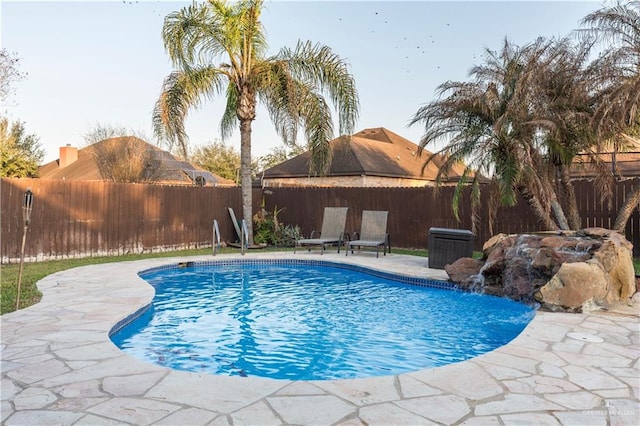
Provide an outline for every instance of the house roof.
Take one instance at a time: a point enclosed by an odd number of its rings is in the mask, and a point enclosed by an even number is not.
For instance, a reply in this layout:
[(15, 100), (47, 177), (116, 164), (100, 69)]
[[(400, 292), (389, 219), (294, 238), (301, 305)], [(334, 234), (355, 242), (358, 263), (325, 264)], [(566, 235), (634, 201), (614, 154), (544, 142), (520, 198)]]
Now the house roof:
[[(615, 152), (615, 156), (613, 151), (606, 151), (599, 154), (599, 158), (610, 171), (624, 178), (629, 178), (640, 177), (640, 139), (627, 136), (625, 138), (624, 151), (619, 150)], [(591, 157), (588, 153), (580, 153), (574, 159), (570, 169), (570, 176), (577, 179), (594, 177), (597, 173), (593, 163)], [(615, 169), (613, 163), (615, 157)]]
[[(615, 173), (620, 176), (627, 178), (636, 177), (640, 177), (640, 150), (628, 152), (615, 152), (616, 163), (615, 168)], [(597, 174), (594, 165), (586, 154), (580, 154), (575, 158), (570, 170), (570, 176), (577, 179), (594, 177)], [(609, 170), (614, 171), (613, 164), (613, 153), (609, 152), (600, 154), (601, 158)]]
[[(364, 175), (373, 176), (416, 179), (421, 180), (435, 180), (439, 168), (443, 163), (442, 157), (437, 157), (422, 171), (423, 164), (431, 154), (428, 150), (423, 150), (422, 155), (418, 156), (418, 145), (387, 129), (382, 127), (366, 129), (352, 135), (350, 139), (345, 135), (329, 141), (332, 154), (332, 163), (326, 176), (360, 176)], [(299, 155), (271, 168), (264, 171), (264, 179), (303, 177), (309, 177), (310, 152), (307, 151)], [(449, 179), (461, 177), (464, 168), (461, 164), (452, 170)]]
[(233, 181), (226, 179), (193, 165), (189, 162), (176, 159), (173, 155), (136, 137), (130, 136), (109, 138), (84, 148), (77, 150), (77, 159), (64, 167), (60, 167), (60, 159), (56, 160), (39, 167), (39, 178), (46, 179), (89, 180), (103, 180), (91, 149), (104, 144), (114, 143), (121, 144), (130, 143), (146, 145), (147, 149), (153, 150), (154, 157), (160, 161), (164, 172), (159, 182), (178, 184), (192, 184), (199, 177), (203, 177), (207, 185), (236, 185)]

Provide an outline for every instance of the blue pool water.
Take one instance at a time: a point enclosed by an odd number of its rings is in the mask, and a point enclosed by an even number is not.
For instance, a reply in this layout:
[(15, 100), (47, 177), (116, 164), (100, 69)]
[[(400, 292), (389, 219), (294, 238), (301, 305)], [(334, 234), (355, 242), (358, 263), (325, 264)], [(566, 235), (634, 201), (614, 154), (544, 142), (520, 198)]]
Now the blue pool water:
[(397, 374), (462, 361), (502, 346), (518, 335), (533, 317), (535, 311), (530, 307), (505, 299), (405, 283), (355, 270), (323, 265), (319, 262), (255, 263), (239, 261), (151, 271), (140, 275), (155, 287), (156, 294), (151, 307), (131, 323), (112, 334), (112, 341), (127, 353), (150, 362), (175, 369), (233, 376), (258, 376), (278, 379), (307, 380), (345, 379)]

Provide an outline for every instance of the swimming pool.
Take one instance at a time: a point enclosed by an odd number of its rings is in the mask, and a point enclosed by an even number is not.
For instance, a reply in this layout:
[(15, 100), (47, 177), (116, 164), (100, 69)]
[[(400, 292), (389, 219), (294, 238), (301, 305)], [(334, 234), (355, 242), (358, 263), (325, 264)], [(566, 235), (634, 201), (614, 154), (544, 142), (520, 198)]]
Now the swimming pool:
[(533, 317), (534, 309), (505, 299), (453, 291), (448, 283), (393, 275), (331, 262), (292, 260), (267, 261), (236, 260), (220, 262), (206, 262), (146, 271), (140, 275), (155, 287), (156, 293), (152, 306), (127, 325), (111, 334), (112, 341), (127, 353), (150, 362), (176, 369), (217, 374), (299, 380), (323, 380), (390, 375), (443, 365), (468, 359), (502, 346), (517, 336)]

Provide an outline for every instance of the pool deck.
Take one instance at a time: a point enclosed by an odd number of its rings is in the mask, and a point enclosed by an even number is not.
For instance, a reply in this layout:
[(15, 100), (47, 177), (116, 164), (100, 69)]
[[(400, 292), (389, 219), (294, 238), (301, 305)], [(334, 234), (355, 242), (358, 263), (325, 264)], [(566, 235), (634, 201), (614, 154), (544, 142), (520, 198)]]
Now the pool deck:
[[(117, 424), (210, 425), (393, 425), (455, 424), (474, 425), (529, 424), (543, 425), (636, 425), (640, 423), (640, 310), (637, 304), (614, 313), (576, 314), (540, 312), (514, 341), (489, 353), (461, 363), (394, 376), (336, 381), (294, 381), (218, 376), (177, 371), (146, 363), (121, 352), (108, 338), (108, 332), (118, 322), (150, 302), (154, 290), (135, 274), (147, 268), (189, 260), (211, 260), (239, 258), (240, 254), (143, 260), (81, 267), (50, 275), (37, 283), (43, 294), (42, 302), (28, 308), (1, 316), (1, 424), (6, 425), (113, 425)], [(339, 261), (413, 276), (447, 279), (443, 271), (428, 269), (426, 259), (394, 254), (378, 258), (369, 253), (350, 255), (301, 251), (296, 254), (248, 252), (245, 258), (285, 258)]]

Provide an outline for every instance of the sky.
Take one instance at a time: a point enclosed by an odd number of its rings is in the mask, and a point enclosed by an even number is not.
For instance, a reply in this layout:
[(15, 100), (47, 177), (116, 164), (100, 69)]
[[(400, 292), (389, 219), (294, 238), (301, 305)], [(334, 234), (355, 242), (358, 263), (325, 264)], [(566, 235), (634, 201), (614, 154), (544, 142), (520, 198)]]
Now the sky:
[[(470, 67), (480, 63), (486, 49), (499, 50), (505, 37), (515, 44), (522, 45), (541, 37), (565, 37), (578, 27), (580, 19), (602, 6), (599, 1), (349, 1), (296, 1), (266, 0), (262, 16), (271, 54), (276, 54), (281, 47), (294, 47), (299, 40), (325, 44), (346, 61), (355, 80), (360, 102), (360, 116), (354, 132), (373, 127), (384, 127), (418, 144), (424, 129), (417, 125), (408, 127), (409, 121), (422, 105), (437, 99), (436, 88), (447, 80), (466, 81)], [(186, 1), (30, 1), (0, 0), (0, 45), (19, 58), (19, 70), (27, 76), (12, 86), (14, 92), (0, 110), (12, 120), (24, 121), (26, 133), (36, 135), (45, 151), (44, 163), (58, 159), (60, 147), (68, 144), (81, 148), (86, 145), (84, 136), (99, 125), (125, 127), (155, 143), (150, 117), (165, 77), (173, 70), (162, 43), (161, 34), (164, 16), (191, 4)], [(224, 99), (219, 98), (203, 103), (199, 110), (191, 110), (185, 122), (191, 146), (201, 146), (220, 139), (219, 121), (224, 109)], [(265, 111), (259, 107), (252, 131), (252, 155), (261, 156), (282, 143)], [(239, 134), (237, 130), (226, 142), (239, 151)]]

